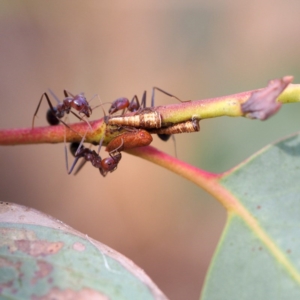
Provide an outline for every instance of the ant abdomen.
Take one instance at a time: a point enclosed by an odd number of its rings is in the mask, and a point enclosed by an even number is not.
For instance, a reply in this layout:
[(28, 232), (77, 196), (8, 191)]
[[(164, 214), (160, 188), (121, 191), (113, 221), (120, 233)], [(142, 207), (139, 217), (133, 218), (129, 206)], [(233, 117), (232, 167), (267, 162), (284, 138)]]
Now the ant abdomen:
[(168, 141), (170, 139), (171, 135), (169, 134), (157, 134), (159, 138), (163, 141)]
[(59, 124), (60, 122), (60, 120), (56, 117), (57, 111), (56, 107), (53, 107), (53, 111), (52, 109), (48, 109), (46, 116), (47, 121), (50, 125), (54, 125), (54, 126)]
[(75, 157), (75, 155), (80, 144), (81, 143), (76, 142), (72, 142), (70, 145), (70, 150), (71, 154)]

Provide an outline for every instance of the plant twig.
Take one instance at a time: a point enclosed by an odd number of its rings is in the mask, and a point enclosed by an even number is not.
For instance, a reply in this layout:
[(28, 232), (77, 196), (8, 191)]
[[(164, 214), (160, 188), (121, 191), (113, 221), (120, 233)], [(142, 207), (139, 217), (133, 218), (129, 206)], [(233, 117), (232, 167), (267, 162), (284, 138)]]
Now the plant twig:
[[(162, 121), (162, 126), (167, 126), (177, 124), (194, 118), (202, 120), (204, 119), (225, 116), (237, 117), (256, 116), (260, 115), (255, 110), (258, 106), (261, 110), (261, 106), (254, 105), (254, 107), (246, 104), (251, 103), (253, 100), (260, 103), (264, 102), (264, 97), (269, 97), (265, 103), (270, 103), (262, 107), (271, 110), (261, 115), (269, 117), (281, 107), (275, 103), (287, 103), (300, 102), (300, 84), (288, 84), (292, 81), (292, 76), (287, 76), (280, 79), (274, 80), (265, 88), (222, 97), (186, 102), (164, 106), (160, 106), (153, 108), (161, 115)], [(90, 122), (92, 130), (83, 122), (70, 125), (71, 130), (62, 125), (36, 128), (6, 129), (0, 130), (0, 145), (12, 145), (46, 143), (63, 143), (65, 134), (67, 142), (80, 142), (86, 132), (86, 142), (98, 144), (104, 135), (103, 145), (107, 145), (115, 136), (121, 133), (121, 129), (119, 129), (114, 126), (106, 125), (103, 119)], [(275, 82), (275, 91), (269, 86)]]

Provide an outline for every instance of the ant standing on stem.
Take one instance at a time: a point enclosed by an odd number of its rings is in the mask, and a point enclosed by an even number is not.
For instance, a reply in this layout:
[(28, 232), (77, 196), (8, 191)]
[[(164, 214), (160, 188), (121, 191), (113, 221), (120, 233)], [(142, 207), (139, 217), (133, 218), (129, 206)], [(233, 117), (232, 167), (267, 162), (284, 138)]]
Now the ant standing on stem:
[[(40, 107), (42, 101), (45, 96), (49, 106), (49, 109), (46, 116), (47, 120), (50, 125), (58, 125), (60, 122), (70, 129), (70, 126), (66, 124), (62, 119), (66, 113), (67, 114), (71, 113), (74, 115), (80, 120), (84, 121), (88, 124), (91, 130), (90, 123), (83, 118), (86, 117), (90, 117), (92, 110), (90, 106), (83, 93), (77, 94), (79, 95), (74, 95), (64, 89), (64, 94), (65, 98), (61, 102), (57, 97), (50, 89), (49, 91), (51, 94), (58, 103), (56, 107), (52, 105), (52, 104), (47, 93), (43, 93), (41, 97), (33, 117), (32, 124), (32, 129), (34, 126), (34, 121)], [(72, 108), (78, 111), (79, 115), (75, 113)], [(84, 117), (80, 116), (81, 113)]]
[[(152, 94), (151, 107), (146, 107), (146, 90), (144, 93), (140, 104), (136, 94), (130, 102), (127, 98), (119, 98), (113, 102), (109, 111), (111, 115), (112, 114), (122, 109), (123, 109), (121, 116), (106, 117), (106, 123), (111, 125), (124, 126), (129, 126), (142, 128), (147, 129), (150, 133), (157, 134), (162, 140), (167, 141), (172, 134), (196, 132), (200, 130), (199, 119), (197, 116), (193, 116), (191, 120), (187, 120), (182, 122), (165, 126), (162, 127), (161, 116), (158, 112), (154, 110), (154, 105), (155, 89), (171, 97), (175, 98), (181, 102), (187, 102), (191, 100), (183, 101), (175, 96), (164, 91), (154, 86)], [(123, 117), (126, 107), (129, 112), (135, 112), (135, 114), (130, 114)]]
[(123, 97), (119, 98), (112, 102), (112, 104), (109, 110), (109, 114), (111, 115), (118, 111), (123, 110), (122, 114), (123, 116), (126, 109), (130, 112), (136, 112), (138, 113), (145, 109), (150, 111), (154, 108), (155, 104), (154, 105), (155, 99), (155, 90), (157, 90), (165, 94), (170, 97), (174, 98), (181, 102), (187, 102), (182, 100), (181, 100), (177, 97), (157, 87), (153, 87), (152, 91), (151, 106), (152, 107), (146, 107), (146, 92), (145, 90), (143, 94), (141, 103), (139, 103), (138, 97), (135, 95), (129, 103), (128, 99)]
[[(71, 174), (75, 166), (80, 158), (84, 159), (75, 171), (74, 175), (76, 175), (84, 165), (87, 161), (91, 161), (92, 165), (97, 168), (98, 168), (102, 176), (105, 177), (108, 172), (112, 172), (116, 170), (119, 163), (122, 157), (121, 151), (128, 149), (145, 146), (149, 145), (153, 140), (151, 134), (145, 130), (128, 127), (119, 127), (118, 130), (125, 129), (125, 132), (123, 132), (111, 140), (107, 146), (105, 150), (109, 152), (109, 157), (102, 159), (99, 154), (103, 143), (104, 135), (100, 141), (98, 151), (98, 153), (95, 151), (84, 147), (83, 145), (87, 131), (81, 140), (80, 144), (74, 142), (70, 144), (70, 150), (73, 155), (75, 159), (69, 171), (68, 168), (68, 160), (66, 154), (66, 162), (68, 174)], [(116, 111), (128, 109), (129, 100), (126, 98), (119, 98), (113, 102), (109, 110), (109, 114), (115, 113)], [(107, 121), (107, 118), (103, 109), (105, 121)]]
[[(66, 127), (73, 131), (74, 131), (66, 122), (62, 120), (65, 115), (71, 113), (75, 116), (80, 120), (85, 121), (91, 130), (92, 130), (90, 123), (83, 118), (85, 117), (89, 118), (92, 113), (92, 109), (89, 104), (84, 95), (84, 93), (79, 93), (81, 94), (74, 95), (66, 90), (64, 90), (64, 95), (65, 97), (61, 102), (58, 98), (49, 88), (49, 91), (53, 97), (57, 102), (57, 106), (53, 106), (47, 93), (43, 93), (41, 97), (35, 112), (33, 116), (32, 123), (32, 128), (34, 128), (34, 122), (40, 107), (42, 101), (45, 97), (47, 101), (49, 108), (46, 115), (47, 120), (50, 125), (56, 126), (61, 122)], [(65, 154), (67, 169), (68, 171), (68, 164), (66, 144), (66, 131), (65, 134)], [(72, 109), (76, 110), (79, 114), (75, 113)], [(94, 95), (90, 101), (95, 97)], [(85, 150), (84, 154), (87, 155)]]
[[(107, 117), (107, 123), (113, 125), (126, 126), (139, 127), (147, 129), (156, 128), (161, 128), (161, 117), (159, 113), (154, 109), (155, 93), (155, 89), (171, 97), (176, 99), (181, 102), (186, 102), (191, 100), (184, 101), (173, 95), (157, 87), (153, 87), (152, 94), (151, 103), (151, 107), (146, 107), (146, 91), (144, 91), (141, 103), (141, 105), (136, 95), (133, 98), (130, 103), (127, 98), (120, 98), (114, 101), (109, 111), (111, 115), (112, 114), (122, 109), (123, 109), (122, 115), (118, 117)], [(162, 134), (157, 134), (162, 140), (167, 141), (170, 137), (170, 135)], [(130, 112), (134, 112), (134, 115), (123, 116), (126, 108)]]
[[(157, 87), (153, 87), (151, 101), (151, 107), (146, 107), (146, 91), (144, 91), (142, 98), (141, 105), (136, 95), (132, 98), (131, 102), (126, 98), (119, 98), (114, 101), (111, 106), (109, 110), (110, 115), (118, 111), (124, 109), (120, 117), (108, 117), (106, 121), (107, 123), (112, 125), (127, 126), (139, 127), (146, 128), (152, 132), (157, 134), (160, 139), (164, 141), (168, 141), (171, 136), (172, 136), (175, 148), (175, 154), (177, 157), (176, 150), (176, 144), (174, 136), (172, 134), (172, 125), (168, 127), (169, 129), (168, 131), (164, 130), (159, 130), (161, 127), (161, 117), (159, 113), (154, 110), (155, 94), (155, 89), (171, 97), (176, 99), (181, 102), (188, 102), (181, 100), (177, 97)], [(194, 127), (189, 123), (185, 125), (184, 121), (179, 128), (183, 131), (178, 131), (178, 128), (174, 129), (173, 133), (184, 132), (184, 129), (189, 130)], [(135, 115), (125, 116), (123, 117), (126, 109), (130, 112), (135, 112)], [(155, 127), (158, 130), (150, 130)]]

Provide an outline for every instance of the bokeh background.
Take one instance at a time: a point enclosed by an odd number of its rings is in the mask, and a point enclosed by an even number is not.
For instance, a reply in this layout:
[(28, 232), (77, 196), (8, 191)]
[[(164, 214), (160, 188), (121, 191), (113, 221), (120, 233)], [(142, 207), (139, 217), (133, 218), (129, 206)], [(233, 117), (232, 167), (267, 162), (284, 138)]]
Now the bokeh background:
[[(40, 96), (49, 88), (62, 98), (63, 88), (75, 93), (84, 92), (89, 100), (97, 92), (104, 103), (122, 96), (131, 97), (135, 94), (141, 96), (145, 88), (150, 95), (152, 86), (157, 86), (183, 99), (203, 99), (264, 87), (270, 79), (294, 74), (296, 83), (300, 82), (299, 60), (300, 36), (300, 1), (282, 0), (224, 1), (192, 0), (170, 1), (148, 0), (97, 1), (61, 0), (46, 1), (34, 0), (0, 0), (0, 74), (1, 128), (29, 127)], [(117, 171), (102, 178), (97, 170), (88, 165), (75, 177), (66, 174), (63, 144), (51, 145), (6, 146), (0, 148), (1, 178), (0, 182), (1, 200), (14, 202), (35, 208), (53, 216), (124, 254), (141, 267), (170, 299), (198, 299), (209, 264), (226, 220), (226, 212), (213, 198), (192, 184), (168, 171), (125, 153)], [(201, 132), (176, 136), (178, 158), (208, 171), (221, 172), (234, 166), (268, 143), (300, 129), (300, 105), (291, 104), (284, 106), (278, 114), (266, 122), (227, 117), (201, 121)], [(154, 146), (174, 156), (173, 141), (165, 143), (155, 137)], [(46, 102), (40, 108), (36, 126), (47, 125), (44, 115), (48, 108)], [(157, 94), (156, 105), (172, 103), (170, 98)], [(93, 112), (93, 118), (100, 118), (103, 112), (99, 109)]]

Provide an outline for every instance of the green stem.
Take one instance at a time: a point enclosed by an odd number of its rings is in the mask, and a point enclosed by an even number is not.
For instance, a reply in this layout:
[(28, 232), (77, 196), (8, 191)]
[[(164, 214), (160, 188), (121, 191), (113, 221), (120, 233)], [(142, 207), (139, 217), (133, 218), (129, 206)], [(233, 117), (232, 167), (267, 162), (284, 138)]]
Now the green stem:
[[(162, 115), (163, 123), (177, 123), (192, 119), (193, 116), (199, 119), (204, 119), (224, 116), (237, 117), (244, 116), (241, 109), (241, 105), (248, 100), (252, 93), (257, 91), (260, 89), (216, 98), (214, 98), (187, 102), (165, 106), (158, 106), (157, 111)], [(281, 94), (278, 98), (278, 101), (282, 103), (291, 103), (300, 102), (300, 84), (290, 84)]]

